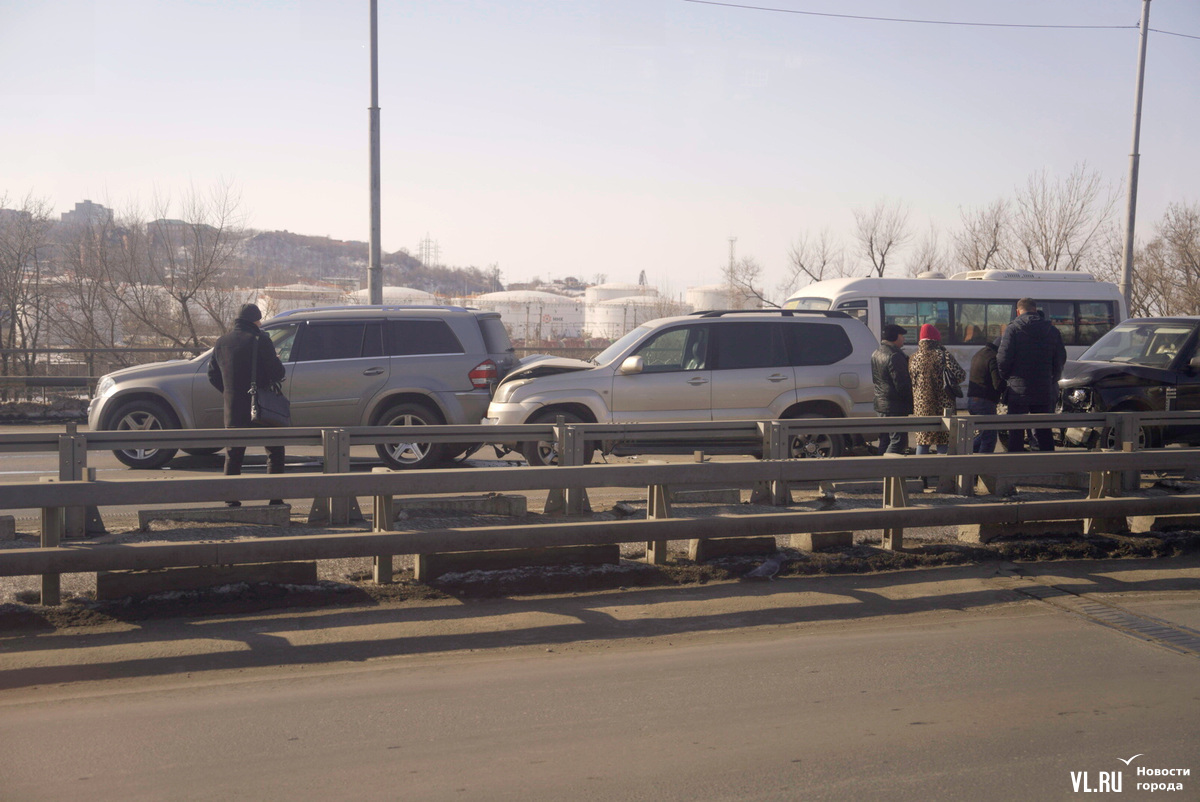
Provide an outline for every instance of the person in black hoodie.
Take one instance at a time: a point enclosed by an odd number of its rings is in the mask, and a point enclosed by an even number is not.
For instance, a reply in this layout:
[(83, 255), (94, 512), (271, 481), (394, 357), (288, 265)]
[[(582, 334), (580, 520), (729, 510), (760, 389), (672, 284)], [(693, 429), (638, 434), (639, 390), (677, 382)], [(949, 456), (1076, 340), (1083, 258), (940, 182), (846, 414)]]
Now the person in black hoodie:
[[(1001, 338), (996, 357), (1000, 375), (1007, 383), (1008, 414), (1050, 413), (1054, 411), (1058, 384), (1066, 359), (1066, 352), (1060, 332), (1037, 311), (1036, 302), (1029, 298), (1021, 298), (1016, 305), (1018, 316), (1007, 328)], [(1038, 451), (1048, 452), (1054, 449), (1052, 431), (1048, 427), (1035, 430)], [(1024, 428), (1009, 430), (1006, 448), (1011, 452), (1024, 451)]]
[[(252, 421), (249, 391), (253, 355), (257, 348), (257, 373), (256, 382), (259, 387), (267, 387), (282, 381), (286, 375), (286, 370), (276, 353), (272, 342), (258, 327), (263, 315), (256, 304), (246, 304), (241, 307), (232, 329), (217, 340), (208, 367), (208, 380), (215, 388), (223, 393), (224, 409), (224, 424), (226, 428), (240, 428), (257, 427), (257, 423)], [(242, 446), (228, 446), (226, 452), (224, 475), (240, 475), (246, 447)], [(268, 474), (284, 473), (285, 451), (284, 446), (267, 446), (268, 462)], [(240, 501), (226, 501), (227, 506), (240, 506)], [(270, 504), (283, 504), (282, 499), (272, 499)]]
[[(999, 340), (986, 344), (977, 351), (971, 361), (967, 394), (968, 412), (972, 415), (996, 415), (997, 405), (1007, 385), (999, 372), (997, 361), (997, 352)], [(998, 437), (997, 430), (979, 430), (973, 441), (973, 453), (989, 453), (994, 452)]]
[[(909, 416), (913, 410), (912, 384), (908, 366), (908, 358), (902, 350), (906, 330), (897, 324), (888, 324), (883, 327), (880, 347), (871, 355), (872, 373), (875, 395), (874, 408), (879, 416)], [(880, 434), (878, 454), (904, 454), (908, 444), (908, 434), (904, 431)]]

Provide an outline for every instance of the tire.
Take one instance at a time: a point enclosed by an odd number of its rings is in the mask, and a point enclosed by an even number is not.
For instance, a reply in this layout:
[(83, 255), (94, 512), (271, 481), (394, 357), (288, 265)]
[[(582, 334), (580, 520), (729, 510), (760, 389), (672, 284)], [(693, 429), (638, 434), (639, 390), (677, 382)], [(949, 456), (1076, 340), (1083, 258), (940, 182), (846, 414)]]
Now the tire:
[[(441, 444), (413, 442), (402, 442), (381, 443), (376, 445), (377, 454), (388, 466), (398, 469), (420, 469), (433, 467), (445, 461), (448, 446)], [(389, 408), (379, 419), (376, 425), (387, 426), (412, 426), (439, 425), (443, 423), (439, 415), (425, 405), (414, 402), (404, 402)]]
[[(816, 435), (801, 435), (790, 438), (789, 447), (789, 458), (795, 459), (804, 458), (820, 458), (824, 459), (841, 457), (845, 452), (845, 438), (840, 435), (833, 435), (820, 434)], [(790, 416), (790, 419), (812, 418), (829, 419), (824, 416), (814, 413), (803, 413)]]
[(194, 456), (206, 456), (219, 453), (222, 449), (218, 447), (216, 448), (205, 447), (203, 448), (186, 448), (182, 449), (186, 454)]
[[(525, 442), (520, 448), (528, 465), (537, 467), (559, 465), (558, 445), (556, 441)], [(570, 412), (547, 411), (539, 414), (529, 420), (530, 424), (556, 423), (558, 418), (562, 417), (565, 423), (571, 424), (587, 422), (579, 416)], [(595, 448), (595, 443), (590, 442), (585, 444), (585, 462), (590, 462)]]
[[(1153, 428), (1142, 426), (1138, 428), (1138, 450), (1161, 447), (1159, 441), (1161, 432)], [(1115, 430), (1111, 428), (1105, 428), (1103, 432), (1098, 439), (1098, 445), (1105, 450), (1111, 450), (1115, 448), (1117, 439)]]
[[(112, 416), (109, 429), (117, 431), (143, 431), (176, 429), (180, 428), (173, 414), (159, 402), (148, 400), (136, 400), (121, 406)], [(117, 459), (130, 468), (144, 470), (158, 469), (167, 464), (177, 454), (177, 449), (131, 449), (112, 452)]]

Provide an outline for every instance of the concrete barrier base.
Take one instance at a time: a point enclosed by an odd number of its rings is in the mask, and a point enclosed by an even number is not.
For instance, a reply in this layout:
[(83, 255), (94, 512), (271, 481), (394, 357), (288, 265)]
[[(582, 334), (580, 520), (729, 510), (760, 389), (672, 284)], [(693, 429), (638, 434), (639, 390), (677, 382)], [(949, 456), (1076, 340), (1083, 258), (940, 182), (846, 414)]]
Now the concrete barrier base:
[(670, 500), (675, 503), (700, 503), (741, 504), (741, 490), (737, 488), (703, 488), (669, 487)]
[(1035, 521), (1012, 524), (1006, 523), (958, 525), (958, 537), (960, 541), (972, 543), (987, 543), (1004, 536), (1021, 536), (1025, 537), (1048, 536), (1083, 536), (1083, 520), (1063, 520), (1061, 521)]
[(795, 533), (791, 535), (790, 544), (792, 548), (811, 552), (816, 551), (837, 550), (851, 547), (853, 543), (853, 532), (846, 531), (841, 532)]
[(1185, 515), (1143, 516), (1131, 516), (1128, 520), (1130, 533), (1160, 532), (1174, 530), (1200, 530), (1200, 515)]
[(150, 521), (163, 520), (244, 524), (255, 524), (275, 526), (289, 526), (291, 522), (291, 505), (278, 505), (258, 504), (238, 507), (212, 507), (142, 510), (138, 511), (139, 527), (142, 531), (148, 530)]
[(620, 548), (618, 544), (572, 546), (419, 554), (414, 557), (414, 580), (423, 582), (430, 581), (448, 573), (503, 570), (531, 566), (620, 564)]
[(695, 562), (702, 562), (725, 556), (741, 556), (773, 554), (777, 551), (775, 536), (753, 536), (742, 537), (695, 539), (689, 541), (688, 558)]
[(462, 512), (520, 517), (527, 515), (527, 499), (525, 495), (505, 494), (491, 494), (483, 496), (393, 498), (393, 510), (396, 515), (401, 511), (416, 511), (433, 510), (453, 512)]
[(111, 600), (174, 591), (188, 591), (239, 583), (315, 584), (317, 580), (316, 561), (156, 569), (152, 570), (106, 571), (97, 572), (96, 595), (98, 600)]
[(0, 540), (15, 540), (16, 536), (15, 525), (15, 518), (11, 515), (0, 515)]

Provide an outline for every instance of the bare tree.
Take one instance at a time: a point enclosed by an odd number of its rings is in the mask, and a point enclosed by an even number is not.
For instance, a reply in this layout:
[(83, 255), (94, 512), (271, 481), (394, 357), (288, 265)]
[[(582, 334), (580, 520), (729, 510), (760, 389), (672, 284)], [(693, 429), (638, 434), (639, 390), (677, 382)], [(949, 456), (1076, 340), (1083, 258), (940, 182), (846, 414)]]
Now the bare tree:
[(908, 226), (909, 212), (907, 206), (899, 202), (889, 202), (881, 199), (871, 210), (856, 209), (854, 213), (856, 224), (856, 235), (861, 254), (867, 258), (871, 264), (873, 273), (879, 277), (883, 277), (888, 267), (887, 260), (894, 252), (903, 248), (911, 239), (911, 233)]
[(913, 276), (918, 276), (924, 273), (946, 273), (950, 270), (951, 258), (949, 253), (942, 243), (940, 230), (933, 223), (917, 245), (916, 249), (907, 262), (908, 273)]
[(1145, 297), (1144, 309), (1137, 310), (1139, 314), (1187, 315), (1196, 314), (1200, 307), (1200, 205), (1187, 206), (1176, 203), (1169, 206), (1155, 228), (1155, 236), (1138, 254), (1139, 258), (1135, 261), (1134, 290), (1135, 299)]
[[(7, 195), (0, 196), (0, 349), (33, 349), (39, 346), (45, 316), (46, 295), (43, 287), (52, 263), (51, 219), (49, 201), (34, 197), (31, 193), (22, 200), (18, 208), (9, 209)], [(29, 375), (33, 368), (33, 354), (27, 350), (22, 356), (6, 352), (0, 353), (0, 372), (7, 374), (18, 373)]]
[(729, 308), (735, 309), (772, 307), (777, 309), (778, 304), (766, 298), (761, 286), (762, 266), (753, 257), (746, 257), (726, 266), (723, 271), (726, 284), (728, 288), (728, 298)]
[(155, 199), (153, 220), (146, 221), (136, 208), (122, 221), (125, 234), (118, 249), (119, 258), (110, 260), (110, 285), (122, 287), (121, 302), (136, 324), (137, 334), (176, 346), (200, 349), (232, 318), (232, 309), (240, 299), (228, 291), (231, 282), (226, 274), (244, 234), (237, 193), (227, 184), (221, 183), (204, 196), (193, 187), (180, 203), (181, 218), (171, 218), (172, 205), (166, 199)]
[(808, 233), (802, 234), (789, 249), (789, 267), (786, 275), (777, 288), (780, 296), (785, 298), (801, 287), (813, 282), (846, 276), (846, 263), (843, 248), (827, 228), (822, 230), (814, 241)]
[(967, 270), (976, 271), (991, 269), (1003, 269), (1011, 266), (1012, 238), (1012, 216), (1011, 203), (1004, 199), (999, 199), (985, 207), (960, 211), (961, 228), (955, 236), (955, 253), (958, 260)]
[(1113, 212), (1118, 195), (1103, 184), (1100, 174), (1081, 163), (1075, 167), (1066, 179), (1051, 181), (1044, 170), (1030, 176), (1025, 187), (1017, 192), (1015, 204), (1014, 235), (1022, 266), (1034, 270), (1085, 270), (1091, 267), (1103, 242), (1103, 231)]

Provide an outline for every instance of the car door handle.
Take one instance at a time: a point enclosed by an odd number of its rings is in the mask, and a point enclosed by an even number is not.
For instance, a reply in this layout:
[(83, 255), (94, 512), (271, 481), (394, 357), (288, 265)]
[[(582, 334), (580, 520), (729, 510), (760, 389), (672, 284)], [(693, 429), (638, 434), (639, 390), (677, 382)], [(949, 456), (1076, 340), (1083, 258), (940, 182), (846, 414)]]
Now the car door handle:
[(364, 370), (363, 375), (370, 376), (381, 375), (384, 371), (384, 369), (380, 367), (372, 367)]
[(786, 381), (789, 377), (785, 375), (777, 374), (773, 374), (767, 377), (769, 381), (777, 383), (779, 382)]
[(697, 376), (692, 378), (687, 381), (688, 384), (695, 386), (699, 386), (708, 383), (707, 379), (701, 376)]

